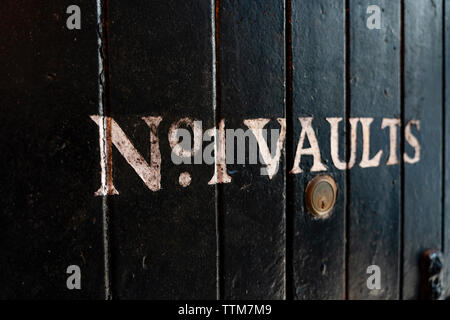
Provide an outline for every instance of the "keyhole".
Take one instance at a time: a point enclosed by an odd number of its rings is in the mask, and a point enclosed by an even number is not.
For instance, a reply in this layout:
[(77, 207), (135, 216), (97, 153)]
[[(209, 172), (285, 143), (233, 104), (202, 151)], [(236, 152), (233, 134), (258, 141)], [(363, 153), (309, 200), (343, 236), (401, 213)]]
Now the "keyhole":
[(334, 181), (331, 177), (327, 176), (319, 175), (314, 178), (309, 182), (305, 191), (305, 203), (308, 211), (316, 218), (327, 218), (335, 203), (337, 187)]
[(321, 200), (321, 209), (325, 209), (326, 205), (326, 201), (323, 197)]

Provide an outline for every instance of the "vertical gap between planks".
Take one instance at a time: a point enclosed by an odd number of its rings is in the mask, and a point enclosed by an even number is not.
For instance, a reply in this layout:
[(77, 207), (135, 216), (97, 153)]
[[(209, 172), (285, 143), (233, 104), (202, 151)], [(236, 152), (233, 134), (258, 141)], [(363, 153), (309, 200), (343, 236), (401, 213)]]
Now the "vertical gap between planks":
[(291, 165), (293, 142), (293, 95), (292, 90), (293, 86), (292, 39), (292, 7), (291, 0), (286, 0), (285, 5), (285, 86), (286, 90), (285, 95), (286, 137), (286, 162), (285, 169), (286, 195), (285, 204), (286, 208), (285, 213), (286, 229), (285, 260), (285, 300), (292, 300), (294, 295), (293, 258), (294, 226), (295, 208), (293, 201), (294, 184), (293, 177), (289, 172)]
[(405, 149), (405, 140), (404, 136), (405, 118), (405, 5), (404, 0), (400, 0), (400, 5), (400, 76), (400, 116), (401, 120), (400, 131), (400, 185), (400, 225), (399, 240), (400, 244), (399, 261), (399, 278), (398, 282), (399, 288), (399, 299), (403, 300), (403, 289), (404, 281), (403, 283), (404, 271), (404, 236), (405, 214), (405, 169), (403, 156)]
[(447, 100), (446, 91), (446, 27), (446, 2), (447, 1), (443, 0), (442, 9), (442, 144), (443, 148), (442, 155), (442, 207), (441, 228), (442, 226), (441, 235), (441, 251), (444, 255), (446, 249), (445, 246), (445, 215), (446, 179), (446, 98)]
[[(351, 130), (349, 121), (351, 104), (350, 97), (350, 40), (350, 5), (349, 0), (345, 0), (345, 116), (346, 120), (345, 124), (345, 151), (346, 163), (349, 163), (350, 153), (350, 146), (351, 142), (350, 131)], [(345, 245), (345, 299), (349, 300), (349, 242), (350, 220), (350, 172), (347, 167), (345, 174), (345, 229), (344, 233)]]
[[(98, 111), (103, 120), (102, 125), (103, 132), (102, 139), (108, 139), (110, 129), (106, 120), (106, 117), (110, 116), (110, 104), (109, 51), (108, 20), (109, 0), (96, 0), (97, 8), (97, 33), (98, 53), (98, 79), (99, 83), (98, 100)], [(111, 300), (112, 296), (110, 272), (110, 245), (109, 228), (110, 202), (107, 194), (102, 197), (102, 212), (103, 234), (104, 264), (104, 291), (106, 300)], [(106, 153), (103, 158), (105, 162), (104, 167), (107, 168), (110, 164), (108, 160), (107, 152), (109, 152), (107, 145), (107, 141), (104, 140), (102, 152)], [(107, 184), (104, 180), (103, 185)]]
[[(214, 115), (214, 122), (217, 129), (221, 118), (221, 97), (220, 74), (220, 4), (220, 0), (211, 0), (211, 32), (212, 54), (212, 99)], [(216, 299), (219, 300), (223, 299), (224, 295), (223, 276), (224, 261), (223, 256), (223, 222), (224, 218), (223, 213), (223, 186), (219, 183), (215, 185), (215, 192), (216, 232)]]

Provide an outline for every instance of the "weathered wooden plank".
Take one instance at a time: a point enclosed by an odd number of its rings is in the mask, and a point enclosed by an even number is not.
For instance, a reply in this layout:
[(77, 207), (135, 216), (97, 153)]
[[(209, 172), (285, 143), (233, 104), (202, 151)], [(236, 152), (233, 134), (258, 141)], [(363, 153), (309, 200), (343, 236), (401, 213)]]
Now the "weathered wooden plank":
[[(244, 165), (240, 164), (228, 165), (228, 170), (232, 180), (230, 184), (224, 184), (222, 208), (223, 220), (223, 299), (283, 299), (285, 295), (285, 174), (284, 156), (281, 156), (278, 172), (270, 179), (260, 173), (261, 165)], [(263, 1), (224, 0), (219, 2), (219, 28), (221, 96), (220, 105), (220, 116), (225, 119), (227, 128), (247, 128), (243, 123), (243, 119), (268, 118), (271, 122), (264, 128), (271, 129), (282, 129), (276, 119), (285, 117), (285, 74), (284, 1), (273, 0)]]
[[(449, 210), (450, 206), (450, 129), (450, 107), (449, 103), (450, 93), (449, 81), (450, 77), (450, 52), (449, 48), (450, 40), (449, 38), (450, 34), (450, 5), (444, 2), (443, 1), (443, 8), (444, 18), (443, 22), (445, 25), (443, 29), (444, 35), (443, 40), (444, 50), (444, 56), (443, 58), (445, 63), (443, 72), (445, 72), (444, 93), (445, 100), (444, 103), (443, 117), (445, 122), (444, 135), (444, 166), (443, 168), (445, 173), (444, 177), (444, 204), (442, 209), (443, 211), (443, 235), (444, 265), (444, 280), (448, 285), (448, 279), (450, 279), (450, 214)], [(450, 291), (446, 288), (446, 297), (450, 296)]]
[[(412, 126), (411, 132), (419, 141), (421, 147), (420, 152), (420, 161), (413, 164), (405, 163), (404, 176), (404, 245), (403, 268), (403, 299), (415, 299), (419, 297), (420, 272), (419, 257), (427, 249), (441, 249), (442, 197), (442, 154), (443, 150), (442, 137), (442, 7), (442, 1), (408, 0), (405, 3), (405, 102), (404, 121), (405, 125), (411, 120), (420, 120), (420, 131), (416, 126)], [(405, 151), (410, 157), (414, 156), (415, 150), (405, 140)]]
[[(390, 153), (390, 128), (382, 128), (382, 118), (399, 119), (400, 115), (400, 0), (375, 1), (360, 0), (350, 2), (350, 117), (374, 118), (370, 130), (370, 159), (375, 159), (380, 149), (383, 153), (378, 164), (375, 160), (372, 167), (361, 167), (363, 145), (362, 140), (361, 120), (358, 125), (357, 161), (350, 171), (349, 191), (348, 252), (348, 299), (397, 299), (399, 295), (399, 282), (400, 190), (401, 186), (400, 167), (398, 163), (391, 165), (386, 164)], [(381, 289), (369, 289), (366, 282), (369, 276), (366, 269), (372, 265), (379, 265), (381, 273)], [(381, 10), (381, 29), (371, 29), (367, 28), (367, 20), (373, 13), (366, 13), (369, 5), (377, 5)], [(399, 129), (396, 125), (397, 139), (396, 144), (398, 152)]]
[[(312, 156), (303, 156), (300, 166), (304, 172), (288, 177), (293, 180), (293, 203), (292, 208), (293, 224), (293, 298), (298, 299), (343, 299), (345, 295), (345, 241), (344, 237), (345, 227), (345, 204), (346, 192), (345, 171), (337, 169), (333, 164), (330, 153), (330, 125), (326, 119), (330, 117), (342, 117), (338, 138), (340, 159), (345, 159), (345, 7), (345, 1), (307, 1), (293, 0), (292, 5), (292, 55), (293, 77), (292, 87), (293, 105), (293, 117), (288, 124), (294, 128), (291, 151), (296, 151), (302, 129), (298, 117), (314, 117), (313, 124), (321, 150), (322, 161), (328, 168), (328, 173), (336, 181), (338, 188), (338, 197), (335, 207), (330, 217), (324, 220), (313, 218), (305, 208), (304, 197), (306, 186), (311, 179), (321, 172), (311, 172)], [(291, 167), (294, 159), (292, 153)]]
[[(213, 93), (213, 76), (212, 16), (214, 11), (209, 1), (128, 1), (110, 0), (111, 114), (146, 161), (150, 162), (150, 128), (140, 117), (146, 116), (163, 117), (157, 131), (161, 156), (161, 191), (150, 191), (133, 169), (114, 147), (113, 156), (114, 180), (120, 195), (114, 197), (111, 211), (113, 275), (113, 293), (116, 298), (193, 299), (203, 298), (212, 299), (216, 297), (216, 258), (215, 187), (207, 184), (213, 174), (213, 166), (199, 165), (175, 165), (171, 159), (171, 150), (168, 140), (168, 131), (171, 124), (185, 117), (202, 120), (204, 130), (214, 126)], [(184, 172), (189, 172), (193, 182), (186, 189), (179, 185), (179, 175)]]
[[(102, 214), (101, 200), (94, 197), (94, 188), (99, 180), (98, 167), (98, 130), (91, 125), (89, 115), (98, 112), (98, 79), (96, 5), (93, 1), (78, 0), (82, 19), (81, 30), (67, 30), (66, 20), (69, 16), (66, 11), (73, 1), (43, 1), (37, 2), (5, 0), (0, 13), (0, 62), (2, 69), (0, 80), (0, 145), (2, 149), (0, 175), (1, 179), (0, 220), (0, 295), (1, 299), (84, 298), (104, 299), (103, 266)], [(65, 272), (70, 265), (78, 265), (81, 270), (81, 290), (69, 290), (65, 284), (69, 275)]]

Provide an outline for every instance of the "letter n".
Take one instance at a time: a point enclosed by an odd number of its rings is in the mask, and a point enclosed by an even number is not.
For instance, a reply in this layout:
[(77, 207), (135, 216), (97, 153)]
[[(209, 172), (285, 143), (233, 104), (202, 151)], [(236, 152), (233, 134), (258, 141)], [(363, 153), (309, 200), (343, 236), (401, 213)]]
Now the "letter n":
[(160, 169), (161, 163), (161, 157), (159, 147), (159, 140), (157, 134), (157, 129), (162, 119), (161, 117), (144, 117), (142, 118), (150, 128), (150, 142), (151, 160), (149, 165), (133, 145), (118, 124), (111, 117), (97, 116), (94, 115), (90, 118), (98, 125), (99, 129), (100, 160), (101, 170), (101, 188), (94, 194), (98, 196), (111, 195), (115, 195), (119, 193), (114, 186), (112, 172), (112, 144), (114, 145), (127, 162), (135, 171), (148, 188), (153, 191), (157, 191), (161, 189), (160, 181), (161, 179)]

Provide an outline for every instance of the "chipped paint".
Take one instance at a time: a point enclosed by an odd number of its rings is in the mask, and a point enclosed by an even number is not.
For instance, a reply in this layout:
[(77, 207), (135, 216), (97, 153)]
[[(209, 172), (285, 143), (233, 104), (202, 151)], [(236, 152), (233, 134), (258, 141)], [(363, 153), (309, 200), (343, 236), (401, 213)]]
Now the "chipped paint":
[(226, 164), (226, 146), (225, 125), (225, 121), (226, 120), (222, 119), (219, 124), (219, 129), (215, 131), (215, 135), (217, 143), (215, 145), (215, 151), (216, 158), (214, 175), (208, 183), (209, 185), (213, 185), (219, 183), (230, 183), (232, 180), (227, 171)]
[(400, 119), (389, 119), (385, 118), (382, 122), (381, 128), (383, 129), (387, 127), (389, 127), (389, 128), (390, 150), (387, 165), (395, 165), (399, 163), (397, 155), (397, 128), (395, 127), (399, 127), (401, 123)]
[(372, 121), (373, 123), (373, 118), (359, 118), (360, 123), (362, 124), (363, 138), (363, 151), (362, 158), (360, 163), (360, 167), (362, 168), (375, 167), (379, 167), (381, 157), (384, 151), (379, 150), (376, 155), (372, 158), (370, 158), (370, 128)]
[(261, 174), (269, 175), (268, 176), (271, 180), (278, 170), (281, 153), (282, 148), (284, 143), (286, 132), (286, 123), (285, 119), (279, 118), (276, 120), (280, 123), (281, 127), (276, 146), (276, 151), (274, 156), (272, 157), (270, 151), (268, 147), (267, 142), (263, 135), (263, 128), (269, 123), (270, 119), (261, 119), (244, 120), (244, 124), (252, 131), (256, 139), (260, 149), (260, 153), (263, 160), (267, 167), (261, 169)]
[[(214, 174), (207, 184), (231, 183), (232, 179), (227, 170), (226, 145), (227, 132), (234, 138), (238, 132), (243, 135), (237, 142), (245, 144), (245, 137), (249, 134), (255, 138), (248, 141), (250, 145), (254, 142), (255, 146), (249, 146), (248, 153), (260, 151), (261, 175), (267, 175), (271, 181), (277, 173), (286, 136), (286, 120), (282, 118), (276, 118), (281, 129), (272, 129), (272, 144), (269, 149), (266, 127), (272, 119), (268, 118), (245, 119), (242, 123), (248, 127), (248, 132), (233, 130), (225, 130), (225, 119), (220, 120), (218, 129), (214, 128), (207, 129), (203, 132), (202, 122), (188, 117), (184, 117), (173, 123), (170, 127), (167, 135), (172, 154), (188, 160), (185, 164), (191, 164), (191, 157), (195, 158), (194, 164), (202, 164), (201, 160), (214, 165)], [(112, 195), (118, 195), (119, 191), (114, 187), (113, 174), (112, 144), (116, 147), (119, 152), (150, 190), (157, 191), (161, 189), (161, 170), (162, 160), (158, 130), (162, 117), (141, 117), (150, 129), (150, 160), (148, 164), (113, 118), (94, 115), (90, 118), (99, 126), (100, 165), (101, 169), (101, 185), (95, 195), (99, 196)], [(333, 165), (339, 170), (347, 170), (353, 168), (357, 160), (357, 153), (358, 139), (357, 133), (360, 123), (362, 132), (362, 154), (359, 164), (360, 168), (372, 168), (379, 167), (384, 153), (383, 149), (379, 150), (372, 156), (371, 143), (371, 129), (374, 118), (361, 117), (349, 119), (350, 129), (350, 153), (348, 162), (341, 160), (339, 156), (339, 125), (344, 119), (340, 117), (325, 118), (329, 125), (330, 135), (330, 152)], [(322, 161), (321, 150), (313, 123), (313, 117), (299, 117), (301, 130), (291, 174), (299, 174), (305, 171), (301, 167), (302, 157), (311, 156), (314, 164), (308, 169), (312, 172), (327, 171), (327, 167)], [(386, 142), (389, 152), (386, 166), (399, 165), (398, 152), (398, 132), (401, 124), (400, 119), (390, 118), (382, 118), (379, 130), (389, 129), (389, 138)], [(411, 126), (415, 126), (420, 132), (420, 120), (411, 120), (406, 124), (404, 133), (406, 143), (414, 149), (414, 157), (410, 157), (406, 152), (403, 156), (406, 163), (413, 164), (420, 161), (421, 147), (418, 138), (411, 132)], [(190, 136), (190, 131), (181, 127), (190, 127), (193, 134), (194, 146), (189, 143), (189, 148), (184, 148), (180, 142), (179, 131), (184, 130)], [(179, 184), (184, 187), (188, 187), (191, 183), (192, 178), (189, 173), (185, 172), (179, 176)], [(202, 149), (205, 137), (214, 139), (213, 143), (205, 148), (205, 155)], [(206, 161), (207, 147), (215, 153)], [(245, 146), (238, 146), (237, 150), (245, 153)], [(309, 147), (304, 146), (309, 143)]]
[[(127, 162), (135, 171), (148, 188), (153, 191), (158, 191), (161, 187), (160, 182), (161, 178), (160, 169), (160, 161), (159, 148), (152, 147), (152, 151), (159, 151), (154, 155), (152, 154), (153, 161), (149, 165), (146, 161), (136, 149), (123, 131), (113, 119), (109, 117), (91, 116), (91, 118), (100, 128), (106, 118), (108, 133), (106, 140), (100, 137), (100, 141), (106, 141), (107, 148), (111, 150), (111, 143), (114, 145)], [(107, 178), (102, 181), (102, 185), (96, 195), (109, 195), (120, 194), (113, 185), (112, 168), (112, 156), (110, 151), (107, 155), (107, 161), (103, 160), (105, 156), (101, 151), (101, 160), (102, 172), (106, 172)], [(152, 137), (152, 132), (155, 132), (162, 118), (156, 118), (148, 117), (143, 119), (150, 126), (151, 136), (151, 140), (157, 141), (157, 137)], [(111, 168), (104, 168), (104, 163), (111, 163)], [(106, 180), (106, 185), (104, 184)]]
[(356, 159), (356, 154), (357, 132), (357, 125), (359, 120), (354, 118), (350, 119), (351, 137), (350, 155), (350, 159), (348, 163), (344, 162), (339, 159), (339, 133), (338, 135), (339, 124), (344, 118), (325, 118), (330, 124), (330, 147), (331, 157), (334, 165), (337, 169), (342, 170), (350, 169), (354, 166)]
[(420, 132), (420, 121), (416, 120), (411, 120), (406, 124), (405, 129), (405, 140), (414, 148), (415, 152), (414, 156), (412, 159), (405, 151), (404, 157), (404, 161), (407, 163), (413, 164), (419, 162), (421, 153), (421, 147), (416, 137), (412, 134), (411, 130), (411, 126), (414, 125)]
[(191, 183), (191, 176), (188, 172), (184, 172), (180, 174), (179, 179), (179, 183), (182, 187), (186, 187), (190, 185)]
[[(312, 155), (314, 160), (313, 165), (311, 168), (311, 172), (322, 171), (326, 171), (327, 167), (322, 163), (321, 158), (320, 150), (316, 135), (312, 127), (312, 117), (300, 117), (299, 120), (302, 126), (302, 130), (300, 135), (300, 139), (298, 144), (293, 167), (290, 173), (295, 174), (302, 173), (303, 171), (300, 167), (300, 163), (302, 155)], [(303, 148), (306, 136), (308, 139), (310, 144), (310, 148)]]

